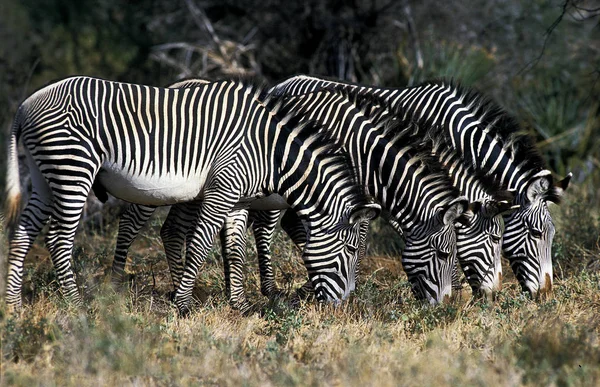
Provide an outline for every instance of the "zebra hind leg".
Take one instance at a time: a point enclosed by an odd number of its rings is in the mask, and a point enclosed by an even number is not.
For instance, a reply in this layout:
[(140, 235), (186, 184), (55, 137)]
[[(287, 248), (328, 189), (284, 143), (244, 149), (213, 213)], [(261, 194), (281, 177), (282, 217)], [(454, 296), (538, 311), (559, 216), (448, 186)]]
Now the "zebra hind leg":
[(251, 211), (252, 225), (257, 251), (261, 285), (261, 292), (263, 295), (271, 298), (280, 296), (282, 292), (277, 288), (272, 264), (271, 247), (272, 242), (277, 223), (279, 219), (281, 210), (271, 210), (269, 211)]
[(121, 216), (119, 226), (114, 259), (111, 271), (111, 281), (114, 286), (119, 286), (123, 284), (128, 251), (131, 245), (139, 233), (141, 229), (155, 211), (157, 207), (131, 204)]
[(34, 192), (22, 213), (18, 224), (10, 237), (9, 248), (7, 278), (6, 301), (9, 311), (20, 310), (22, 303), (22, 284), (24, 264), (25, 259), (33, 243), (43, 227), (48, 222), (51, 211), (51, 196), (47, 192), (44, 196)]
[(80, 195), (76, 198), (70, 196), (68, 200), (63, 199), (55, 195), (54, 209), (51, 218), (49, 231), (46, 237), (46, 244), (51, 256), (54, 267), (56, 271), (61, 290), (66, 299), (73, 303), (76, 306), (82, 306), (82, 299), (79, 293), (76, 282), (75, 274), (72, 267), (72, 256), (74, 239), (86, 199), (86, 196)]

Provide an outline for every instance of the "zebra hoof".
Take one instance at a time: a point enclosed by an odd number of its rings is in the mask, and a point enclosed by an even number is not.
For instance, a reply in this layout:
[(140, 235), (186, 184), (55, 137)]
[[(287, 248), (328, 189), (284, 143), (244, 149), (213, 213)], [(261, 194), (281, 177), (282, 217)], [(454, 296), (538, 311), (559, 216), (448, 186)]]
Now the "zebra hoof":
[(23, 308), (21, 302), (17, 302), (19, 303), (7, 303), (6, 306), (6, 312), (8, 316), (16, 316), (20, 315), (23, 310)]
[(166, 296), (167, 296), (168, 301), (172, 303), (175, 303), (176, 297), (176, 291), (174, 290), (167, 292)]
[(252, 305), (246, 300), (242, 300), (244, 301), (238, 301), (230, 304), (231, 308), (240, 312), (242, 315), (247, 316), (251, 315), (254, 313), (254, 309)]
[(189, 308), (190, 307), (185, 306), (181, 307), (178, 306), (178, 313), (179, 317), (183, 318), (187, 318), (189, 317), (191, 312)]

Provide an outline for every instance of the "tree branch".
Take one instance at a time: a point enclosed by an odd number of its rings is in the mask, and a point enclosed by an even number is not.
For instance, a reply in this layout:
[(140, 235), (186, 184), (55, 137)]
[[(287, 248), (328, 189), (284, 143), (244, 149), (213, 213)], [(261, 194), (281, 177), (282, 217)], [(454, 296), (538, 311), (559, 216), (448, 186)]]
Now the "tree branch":
[(537, 65), (543, 56), (544, 55), (548, 40), (555, 29), (560, 23), (566, 14), (568, 6), (569, 6), (570, 0), (566, 0), (563, 4), (561, 14), (557, 18), (546, 31), (544, 35), (545, 36), (541, 51), (537, 57), (531, 61), (526, 64), (517, 74), (518, 75), (522, 74), (522, 73), (530, 70)]

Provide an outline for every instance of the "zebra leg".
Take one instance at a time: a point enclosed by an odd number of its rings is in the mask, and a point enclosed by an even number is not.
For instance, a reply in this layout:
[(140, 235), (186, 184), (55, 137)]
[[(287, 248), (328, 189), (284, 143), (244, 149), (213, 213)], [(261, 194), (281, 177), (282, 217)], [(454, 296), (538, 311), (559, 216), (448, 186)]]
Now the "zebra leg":
[(111, 279), (113, 284), (118, 285), (123, 282), (124, 272), (126, 264), (128, 251), (132, 243), (135, 239), (143, 226), (155, 211), (156, 207), (150, 206), (131, 204), (121, 216), (120, 220), (114, 259), (113, 262)]
[(198, 210), (200, 202), (191, 202), (189, 203), (172, 205), (167, 217), (164, 222), (160, 232), (173, 284), (175, 289), (179, 286), (183, 270), (183, 261), (182, 252), (185, 241), (185, 237), (191, 226), (198, 216)]
[[(303, 252), (307, 239), (307, 231), (295, 212), (289, 208), (285, 212), (281, 220), (281, 224), (282, 228), (290, 237), (299, 249)], [(296, 292), (296, 298), (301, 299), (307, 299), (312, 294), (314, 294), (314, 290), (311, 281), (307, 280)]]
[(271, 297), (278, 295), (280, 292), (276, 285), (272, 264), (271, 245), (276, 226), (280, 216), (281, 210), (271, 210), (269, 211), (252, 211), (252, 226), (256, 244), (260, 274), (261, 286), (261, 292), (264, 296)]
[(58, 189), (54, 189), (54, 204), (50, 224), (50, 228), (46, 238), (46, 244), (51, 256), (52, 261), (57, 274), (58, 279), (63, 295), (76, 306), (82, 305), (82, 300), (78, 290), (71, 262), (74, 238), (87, 197), (88, 188), (84, 196), (80, 190), (80, 185), (75, 185), (71, 187), (63, 185)]
[(22, 302), (21, 293), (24, 261), (34, 241), (50, 217), (52, 200), (49, 191), (40, 193), (34, 191), (21, 215), (19, 223), (10, 238), (9, 247), (7, 278), (6, 302), (10, 310), (16, 310), (21, 308)]
[(204, 198), (199, 208), (199, 213), (193, 228), (188, 233), (186, 241), (186, 257), (184, 271), (179, 285), (176, 291), (175, 300), (179, 313), (184, 316), (189, 314), (189, 306), (193, 288), (197, 275), (211, 248), (216, 234), (222, 227), (228, 214), (239, 200), (239, 191), (227, 183), (223, 184), (217, 184), (206, 190)]
[(224, 272), (227, 295), (231, 307), (245, 313), (249, 311), (251, 307), (245, 296), (244, 285), (245, 258), (246, 252), (247, 229), (248, 211), (244, 209), (230, 212), (221, 231), (221, 236), (222, 252), (224, 267)]

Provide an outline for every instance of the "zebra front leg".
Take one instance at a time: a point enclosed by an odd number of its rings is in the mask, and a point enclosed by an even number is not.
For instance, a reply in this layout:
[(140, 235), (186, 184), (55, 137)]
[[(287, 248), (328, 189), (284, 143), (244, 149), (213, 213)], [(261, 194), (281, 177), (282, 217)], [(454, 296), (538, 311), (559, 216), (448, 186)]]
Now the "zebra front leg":
[(216, 185), (214, 188), (206, 191), (203, 201), (200, 205), (198, 215), (193, 228), (188, 233), (186, 240), (186, 256), (185, 265), (181, 281), (175, 293), (175, 300), (179, 313), (184, 316), (189, 314), (189, 308), (193, 287), (198, 273), (201, 266), (204, 262), (213, 243), (215, 237), (217, 233), (222, 227), (228, 214), (239, 200), (240, 195), (237, 190), (228, 185)]
[(123, 281), (128, 251), (132, 243), (135, 239), (144, 225), (155, 211), (156, 207), (143, 205), (131, 204), (121, 216), (119, 226), (115, 252), (111, 273), (111, 282), (115, 285), (121, 285)]
[[(301, 251), (303, 251), (307, 241), (307, 232), (302, 222), (298, 217), (294, 210), (288, 209), (285, 212), (281, 220), (282, 229), (289, 235), (292, 240)], [(307, 279), (307, 281), (303, 284), (301, 288), (297, 289), (293, 302), (296, 302), (300, 299), (307, 299), (310, 295), (314, 294), (314, 290), (311, 281)]]
[(272, 264), (271, 247), (273, 237), (277, 223), (281, 214), (281, 210), (271, 210), (267, 211), (251, 211), (252, 221), (252, 225), (257, 251), (261, 285), (261, 292), (264, 296), (271, 297), (279, 295), (280, 291), (276, 285)]
[(51, 196), (48, 191), (41, 195), (34, 192), (24, 210), (17, 226), (10, 237), (9, 248), (7, 278), (6, 301), (9, 311), (17, 310), (21, 308), (22, 302), (22, 284), (24, 261), (34, 241), (50, 217)]
[(247, 301), (244, 289), (244, 280), (247, 232), (248, 211), (243, 209), (241, 210), (235, 210), (229, 213), (222, 229), (220, 238), (221, 240), (225, 282), (227, 295), (231, 307), (238, 310), (243, 313), (247, 313), (251, 307), (250, 303)]
[(193, 225), (198, 216), (200, 201), (181, 204), (177, 204), (172, 206), (160, 232), (174, 288), (175, 290), (179, 285), (183, 271), (183, 259), (182, 252), (185, 241), (185, 236)]

